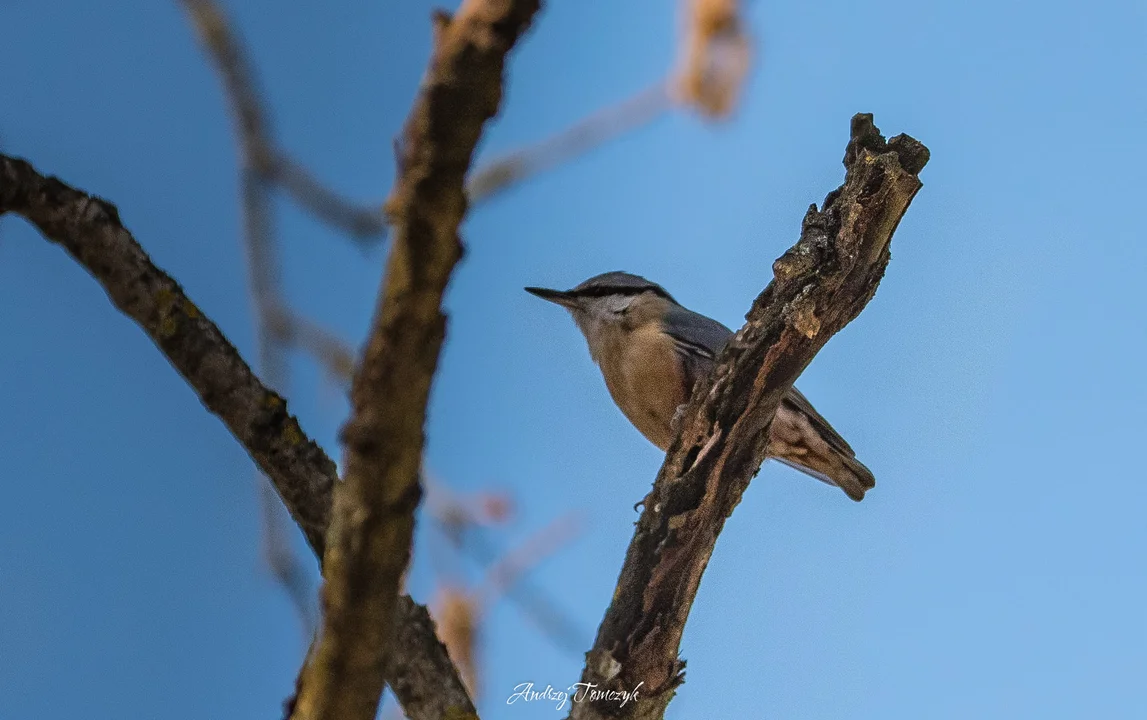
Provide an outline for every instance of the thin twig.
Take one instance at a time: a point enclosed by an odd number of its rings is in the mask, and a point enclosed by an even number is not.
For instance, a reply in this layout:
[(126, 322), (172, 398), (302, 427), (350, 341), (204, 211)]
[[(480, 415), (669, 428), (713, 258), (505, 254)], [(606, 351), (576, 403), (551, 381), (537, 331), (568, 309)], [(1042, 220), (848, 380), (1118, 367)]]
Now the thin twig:
[(309, 171), (296, 161), (278, 151), (270, 153), (265, 173), (293, 197), (298, 204), (320, 219), (367, 244), (374, 244), (385, 236), (387, 224), (380, 205), (376, 208), (365, 208), (351, 203), (324, 185)]
[(322, 326), (298, 314), (291, 314), (289, 310), (276, 305), (267, 314), (267, 322), (277, 342), (285, 346), (297, 348), (312, 356), (331, 377), (349, 389), (355, 366), (356, 359), (350, 345)]
[[(270, 193), (271, 184), (265, 172), (271, 158), (269, 121), (243, 48), (220, 9), (210, 0), (182, 0), (220, 74), (232, 109), (239, 152), (239, 180), (243, 243), (257, 345), (257, 364), (261, 378), (272, 387), (282, 390), (289, 386), (289, 365), (268, 317), (282, 304), (278, 299), (281, 292), (281, 268), (275, 240), (274, 215)], [(310, 584), (290, 543), (290, 535), (282, 525), (275, 498), (260, 487), (260, 510), (264, 555), (272, 574), (295, 606), (305, 639), (313, 636), (315, 615)], [(256, 471), (255, 483), (265, 487), (266, 480)]]
[[(568, 513), (553, 521), (519, 547), (500, 556), (488, 570), (483, 605), (490, 605), (497, 596), (502, 595), (518, 606), (543, 634), (563, 650), (575, 656), (581, 656), (580, 648), (588, 634), (558, 604), (550, 595), (531, 581), (528, 573), (548, 556), (556, 552), (580, 532), (582, 523), (580, 513)], [(472, 542), (466, 545), (476, 555), (488, 557), (491, 549), (479, 540), (476, 548), (472, 548)]]
[(479, 203), (531, 177), (596, 148), (611, 140), (648, 124), (672, 108), (673, 104), (665, 82), (660, 82), (615, 105), (599, 110), (570, 127), (540, 142), (509, 153), (477, 168), (467, 182), (467, 192), (471, 203)]
[[(508, 558), (498, 552), (481, 528), (473, 527), (457, 545), (459, 551), (470, 556), (488, 570), (489, 592), (503, 594), (512, 602), (535, 624), (538, 629), (561, 649), (577, 657), (583, 655), (582, 644), (587, 635), (544, 589), (537, 586), (525, 575), (526, 567), (513, 557)], [(548, 547), (532, 550), (528, 548), (518, 549), (520, 553), (534, 552), (533, 558), (540, 561), (539, 550), (543, 556), (557, 549)]]
[(558, 645), (578, 655), (584, 636), (544, 593), (527, 585), (527, 573), (569, 541), (581, 528), (581, 513), (567, 513), (540, 530), (511, 552), (494, 555), (491, 544), (482, 539), (477, 545), (469, 538), (471, 533), (481, 533), (484, 529), (471, 518), (463, 520), (467, 508), (439, 508), (435, 510), (445, 510), (446, 519), (435, 517), (457, 550), (478, 556), (486, 572), (485, 582), (475, 587), (467, 587), (451, 582), (443, 583), (431, 607), (439, 632), (473, 697), (477, 698), (480, 649), (482, 624), (491, 607), (503, 596), (510, 598), (537, 624), (540, 630)]
[[(259, 374), (272, 387), (282, 391), (289, 386), (289, 366), (282, 344), (278, 342), (270, 319), (278, 305), (277, 299), (281, 286), (281, 270), (275, 241), (274, 216), (270, 195), (264, 178), (251, 167), (250, 158), (239, 170), (244, 243), (248, 281), (252, 302), (252, 312), (255, 325)], [(315, 631), (316, 610), (314, 605), (312, 585), (292, 545), (289, 529), (284, 526), (278, 499), (270, 492), (266, 478), (256, 469), (255, 483), (260, 486), (260, 509), (264, 556), (273, 575), (295, 607), (304, 640), (309, 642)]]
[(257, 481), (263, 526), (263, 554), (267, 566), (287, 594), (300, 617), (304, 641), (309, 643), (317, 624), (317, 610), (314, 600), (314, 590), (310, 569), (292, 547), (291, 534), (294, 526), (285, 515), (284, 507), (274, 488), (260, 472)]
[(523, 580), (525, 573), (537, 566), (548, 556), (556, 552), (580, 533), (585, 520), (581, 512), (567, 512), (552, 521), (527, 539), (514, 549), (502, 555), (487, 571), (487, 587), (485, 591), (489, 602), (506, 593)]
[(424, 472), (423, 483), (428, 492), (427, 506), (438, 528), (458, 553), (468, 556), (486, 572), (485, 604), (490, 604), (497, 595), (503, 595), (514, 604), (535, 624), (539, 631), (560, 648), (576, 657), (582, 656), (586, 633), (545, 589), (532, 583), (525, 573), (546, 555), (557, 550), (555, 537), (567, 542), (579, 525), (577, 513), (571, 513), (557, 519), (522, 546), (508, 553), (501, 551), (489, 537), (488, 523), (465, 502)]
[(322, 184), (278, 146), (262, 102), (252, 65), (248, 60), (245, 48), (223, 12), (214, 0), (180, 0), (189, 13), (204, 46), (219, 72), (235, 115), (240, 138), (245, 147), (243, 153), (249, 160), (250, 167), (285, 189), (299, 204), (327, 222), (364, 242), (376, 242), (384, 235), (386, 226), (380, 207), (362, 207), (345, 199)]

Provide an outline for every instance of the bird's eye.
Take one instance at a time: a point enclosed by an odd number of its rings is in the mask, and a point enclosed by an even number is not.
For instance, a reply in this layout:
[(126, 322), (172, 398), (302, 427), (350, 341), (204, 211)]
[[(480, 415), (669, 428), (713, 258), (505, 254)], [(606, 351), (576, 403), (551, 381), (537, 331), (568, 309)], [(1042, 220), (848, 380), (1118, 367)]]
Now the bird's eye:
[(625, 296), (613, 296), (608, 304), (608, 309), (616, 315), (621, 316), (627, 312), (634, 298)]

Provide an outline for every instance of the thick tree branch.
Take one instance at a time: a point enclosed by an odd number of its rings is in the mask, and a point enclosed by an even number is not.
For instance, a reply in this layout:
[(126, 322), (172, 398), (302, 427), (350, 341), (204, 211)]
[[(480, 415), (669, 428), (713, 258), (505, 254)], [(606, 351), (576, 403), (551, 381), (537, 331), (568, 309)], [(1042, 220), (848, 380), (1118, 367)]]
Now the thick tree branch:
[(38, 228), (44, 236), (62, 246), (99, 281), (115, 306), (136, 321), (193, 389), (207, 409), (219, 417), (274, 484), (312, 547), (321, 555), (330, 514), (330, 494), (337, 480), (335, 464), (301, 429), (296, 419), (287, 412), (285, 400), (262, 383), (219, 329), (187, 297), (178, 283), (156, 266), (122, 224), (115, 205), (65, 185), (55, 178), (43, 178), (29, 163), (0, 154), (0, 214), (11, 212), (21, 215)]
[(722, 353), (710, 378), (697, 387), (683, 415), (682, 427), (646, 499), (613, 596), (581, 679), (598, 691), (639, 691), (624, 706), (617, 698), (573, 703), (571, 719), (661, 718), (683, 676), (684, 662), (677, 659), (681, 636), (702, 576), (722, 527), (765, 458), (766, 441), (773, 416), (782, 397), (828, 339), (859, 314), (875, 292), (889, 260), (889, 244), (895, 228), (921, 185), (917, 175), (929, 158), (927, 148), (904, 134), (886, 142), (872, 123), (871, 114), (853, 117), (851, 138), (843, 161), (847, 169), (845, 184), (828, 195), (820, 211), (813, 205), (804, 218), (800, 240), (773, 264), (774, 278), (747, 313), (747, 322)]
[[(386, 207), (391, 220), (392, 247), (371, 333), (351, 390), (352, 415), (342, 431), (345, 448), (344, 483), (336, 489), (334, 513), (324, 563), (324, 627), (302, 675), (294, 716), (311, 720), (371, 720), (377, 712), (394, 624), (395, 604), (409, 558), (415, 511), (421, 494), (420, 475), (426, 405), (446, 329), (441, 303), (450, 275), (463, 250), (458, 234), (467, 206), (463, 182), (485, 122), (496, 114), (501, 103), (505, 56), (530, 24), (539, 0), (464, 0), (456, 17), (437, 15), (433, 56), (418, 97), (405, 126), (398, 152), (399, 175)], [(468, 702), (454, 714), (475, 712)]]
[[(39, 174), (28, 162), (0, 154), (0, 214), (16, 213), (35, 225), (45, 237), (62, 246), (99, 282), (117, 308), (140, 325), (211, 412), (220, 418), (273, 484), (319, 558), (323, 557), (333, 489), (338, 481), (335, 465), (322, 449), (304, 434), (296, 419), (287, 412), (285, 400), (262, 383), (214, 323), (195, 306), (175, 280), (156, 267), (121, 222), (114, 205)], [(386, 676), (410, 720), (443, 720), (451, 709), (471, 707), (468, 695), (423, 607), (404, 596), (398, 600), (396, 648)]]

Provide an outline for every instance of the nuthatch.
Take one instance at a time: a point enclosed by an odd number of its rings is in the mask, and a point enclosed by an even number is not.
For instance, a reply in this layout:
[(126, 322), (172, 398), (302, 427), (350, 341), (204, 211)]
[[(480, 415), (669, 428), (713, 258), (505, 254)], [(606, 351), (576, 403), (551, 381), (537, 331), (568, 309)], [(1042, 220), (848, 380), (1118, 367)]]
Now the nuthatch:
[[(707, 376), (733, 332), (721, 323), (682, 307), (664, 288), (639, 276), (617, 271), (595, 276), (567, 291), (528, 287), (526, 291), (567, 308), (587, 340), (592, 358), (600, 368), (611, 396), (630, 422), (659, 449), (667, 450), (675, 434), (674, 419), (680, 405), (688, 401), (695, 383)], [(851, 499), (858, 501), (876, 484), (873, 474), (858, 460), (848, 444), (794, 386), (785, 397), (772, 420), (767, 455), (824, 482), (840, 487)]]

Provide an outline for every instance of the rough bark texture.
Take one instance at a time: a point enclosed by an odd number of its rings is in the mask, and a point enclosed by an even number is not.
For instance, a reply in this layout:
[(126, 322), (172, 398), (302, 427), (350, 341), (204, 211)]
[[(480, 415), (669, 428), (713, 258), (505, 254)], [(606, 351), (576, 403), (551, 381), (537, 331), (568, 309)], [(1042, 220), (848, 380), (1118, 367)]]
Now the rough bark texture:
[[(25, 161), (0, 154), (0, 216), (11, 211), (35, 225), (45, 237), (65, 248), (102, 286), (115, 306), (139, 324), (199, 397), (205, 407), (220, 418), (260, 468), (271, 479), (317, 556), (322, 559), (331, 511), (333, 489), (338, 482), (335, 464), (318, 445), (306, 436), (280, 396), (262, 384), (223, 333), (191, 302), (177, 282), (156, 266), (122, 224), (115, 206), (39, 173)], [(385, 675), (410, 720), (437, 720), (464, 717), (473, 707), (465, 688), (435, 632), (425, 608), (404, 595), (398, 599), (396, 622), (401, 628)]]
[[(440, 305), (452, 271), (463, 251), (458, 233), (467, 205), (463, 182), (485, 122), (496, 114), (501, 100), (505, 57), (538, 10), (538, 0), (465, 0), (455, 18), (437, 15), (433, 56), (418, 97), (405, 126), (398, 154), (399, 175), (386, 209), (390, 217), (392, 246), (371, 332), (351, 390), (352, 414), (342, 433), (345, 449), (344, 483), (337, 488), (324, 565), (324, 625), (302, 676), (293, 717), (311, 720), (372, 720), (377, 712), (394, 627), (395, 607), (410, 554), (415, 512), (422, 491), (419, 483), (426, 406), (447, 322)], [(475, 714), (468, 698), (465, 705), (446, 709), (448, 718)]]
[(917, 175), (929, 158), (926, 147), (904, 134), (886, 142), (867, 115), (856, 115), (844, 160), (847, 170), (845, 184), (828, 195), (820, 211), (813, 204), (804, 218), (800, 240), (773, 264), (774, 277), (746, 315), (747, 322), (722, 353), (710, 378), (697, 387), (683, 415), (681, 432), (670, 450), (644, 505), (610, 605), (588, 657), (582, 680), (597, 691), (639, 691), (623, 705), (617, 697), (596, 702), (585, 699), (572, 705), (571, 719), (660, 718), (683, 678), (684, 662), (678, 659), (680, 641), (690, 609), (719, 532), (763, 462), (770, 424), (781, 398), (827, 340), (859, 314), (875, 292), (889, 260), (889, 244), (895, 228), (921, 184)]

